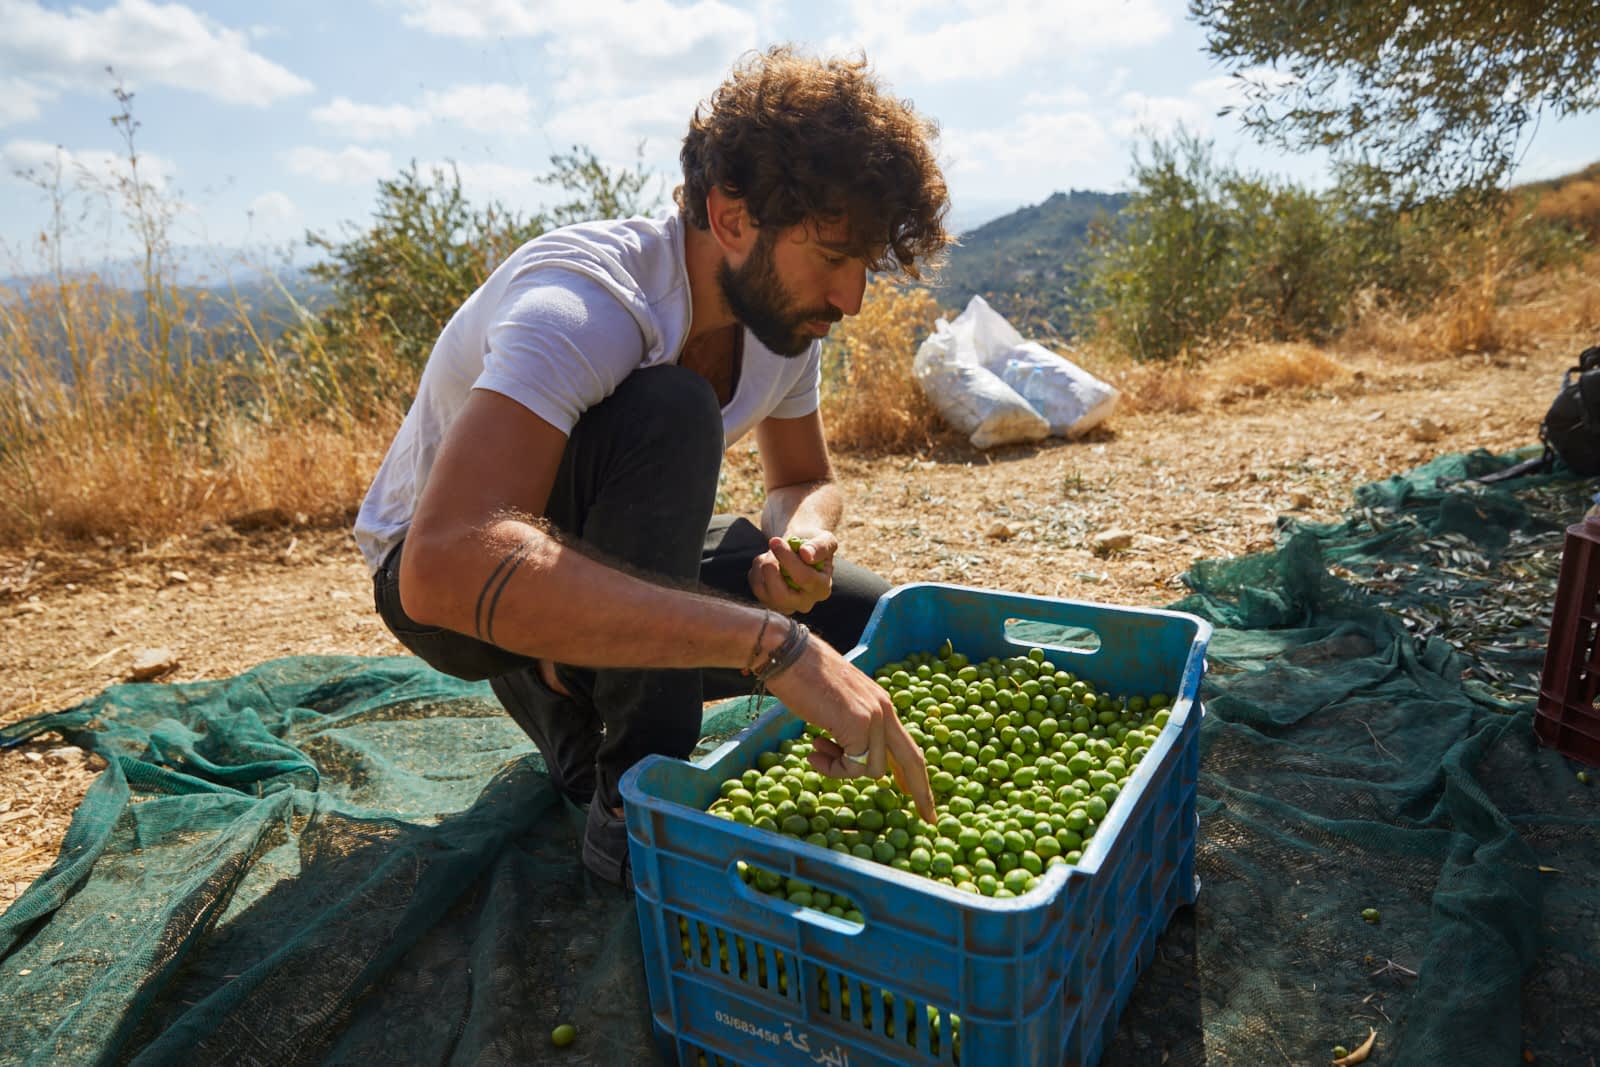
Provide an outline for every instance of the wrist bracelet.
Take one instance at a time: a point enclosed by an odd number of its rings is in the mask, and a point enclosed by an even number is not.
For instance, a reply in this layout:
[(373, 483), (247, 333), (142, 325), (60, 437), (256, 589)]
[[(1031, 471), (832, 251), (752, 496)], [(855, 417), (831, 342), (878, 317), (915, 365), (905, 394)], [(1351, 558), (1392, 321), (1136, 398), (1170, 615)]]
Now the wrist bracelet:
[(761, 646), (773, 612), (769, 609), (765, 609), (760, 629), (753, 645), (749, 659), (741, 673), (748, 676), (754, 671), (756, 663), (761, 654)]
[(791, 618), (789, 631), (784, 640), (769, 656), (763, 666), (751, 670), (758, 682), (763, 685), (793, 665), (804, 652), (810, 635), (809, 629), (803, 624)]

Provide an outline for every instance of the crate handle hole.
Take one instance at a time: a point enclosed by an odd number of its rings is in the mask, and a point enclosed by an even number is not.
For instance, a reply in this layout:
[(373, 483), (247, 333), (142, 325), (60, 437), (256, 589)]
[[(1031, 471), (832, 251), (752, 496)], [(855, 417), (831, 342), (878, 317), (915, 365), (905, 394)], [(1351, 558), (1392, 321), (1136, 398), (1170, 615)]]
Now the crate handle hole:
[(740, 860), (729, 868), (737, 892), (761, 904), (781, 910), (788, 910), (787, 905), (797, 909), (796, 917), (848, 933), (857, 933), (865, 926), (865, 919), (852, 900), (841, 893)]
[(1013, 644), (1024, 647), (1038, 647), (1048, 652), (1052, 651), (1075, 655), (1091, 655), (1100, 651), (1103, 646), (1101, 635), (1091, 628), (1079, 626), (1066, 626), (1055, 629), (1049, 641), (1038, 641), (1037, 623), (1033, 620), (1022, 618), (1007, 618), (1004, 623), (1004, 633), (1007, 640)]

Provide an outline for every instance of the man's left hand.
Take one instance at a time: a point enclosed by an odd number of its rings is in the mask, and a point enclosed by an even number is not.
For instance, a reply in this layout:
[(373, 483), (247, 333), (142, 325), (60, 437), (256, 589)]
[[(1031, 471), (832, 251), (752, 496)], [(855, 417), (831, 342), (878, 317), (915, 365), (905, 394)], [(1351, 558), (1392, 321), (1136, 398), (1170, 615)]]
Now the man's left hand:
[(798, 549), (793, 549), (785, 537), (770, 537), (768, 551), (757, 556), (752, 563), (748, 579), (756, 599), (769, 608), (787, 615), (808, 612), (832, 593), (833, 557), (838, 548), (838, 541), (831, 533), (824, 531), (804, 536)]

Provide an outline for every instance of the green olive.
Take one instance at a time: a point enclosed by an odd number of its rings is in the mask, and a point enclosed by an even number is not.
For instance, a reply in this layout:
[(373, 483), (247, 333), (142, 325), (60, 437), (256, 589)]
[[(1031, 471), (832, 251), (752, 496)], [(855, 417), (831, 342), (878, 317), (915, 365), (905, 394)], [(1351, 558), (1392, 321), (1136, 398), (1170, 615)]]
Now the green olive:
[[(1055, 667), (1038, 647), (1007, 659), (972, 660), (946, 641), (935, 651), (916, 652), (872, 672), (928, 760), (938, 814), (932, 827), (918, 819), (913, 803), (886, 778), (875, 782), (831, 780), (818, 776), (805, 759), (818, 730), (757, 756), (757, 767), (723, 783), (708, 809), (711, 814), (934, 880), (985, 897), (1018, 897), (1034, 889), (1051, 866), (1076, 864), (1170, 718), (1170, 696), (1098, 693), (1087, 681)], [(740, 871), (752, 889), (856, 923), (861, 913), (838, 894), (752, 867)], [(791, 549), (805, 542), (789, 537)]]

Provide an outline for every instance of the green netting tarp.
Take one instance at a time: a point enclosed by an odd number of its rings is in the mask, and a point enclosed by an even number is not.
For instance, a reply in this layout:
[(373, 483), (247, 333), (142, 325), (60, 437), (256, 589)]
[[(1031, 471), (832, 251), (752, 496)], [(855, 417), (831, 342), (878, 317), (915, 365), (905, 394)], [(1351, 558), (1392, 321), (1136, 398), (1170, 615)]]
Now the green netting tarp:
[[(1125, 1013), (1104, 1064), (1314, 1063), (1378, 1030), (1373, 1063), (1417, 1064), (1590, 1064), (1600, 1045), (1600, 798), (1565, 757), (1533, 744), (1531, 716), (1565, 525), (1583, 513), (1591, 485), (1536, 476), (1488, 487), (1470, 480), (1515, 458), (1457, 454), (1360, 491), (1341, 524), (1284, 526), (1276, 552), (1196, 565), (1181, 607), (1213, 621), (1201, 743), (1200, 901), (1176, 915)], [(57, 861), (0, 919), (0, 1063), (657, 1063), (632, 898), (589, 880), (576, 858), (581, 819), (551, 788), (538, 756), (483, 686), (456, 682), (409, 660), (306, 657), (276, 661), (224, 682), (114, 687), (84, 705), (5, 728), (0, 744), (55, 730), (110, 761), (82, 804)], [(749, 722), (750, 710), (737, 701), (708, 711), (707, 746)], [(578, 1025), (578, 1044), (556, 1051), (547, 1035), (562, 1020)]]

